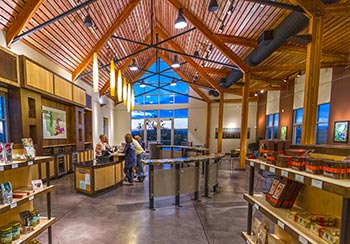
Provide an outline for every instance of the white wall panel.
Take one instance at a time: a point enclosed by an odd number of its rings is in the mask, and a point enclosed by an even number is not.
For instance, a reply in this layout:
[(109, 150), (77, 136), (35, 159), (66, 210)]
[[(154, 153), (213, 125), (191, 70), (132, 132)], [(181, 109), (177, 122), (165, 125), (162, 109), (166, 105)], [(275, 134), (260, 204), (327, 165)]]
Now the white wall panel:
[(268, 91), (267, 94), (267, 101), (266, 114), (272, 114), (279, 113), (280, 101), (280, 91)]

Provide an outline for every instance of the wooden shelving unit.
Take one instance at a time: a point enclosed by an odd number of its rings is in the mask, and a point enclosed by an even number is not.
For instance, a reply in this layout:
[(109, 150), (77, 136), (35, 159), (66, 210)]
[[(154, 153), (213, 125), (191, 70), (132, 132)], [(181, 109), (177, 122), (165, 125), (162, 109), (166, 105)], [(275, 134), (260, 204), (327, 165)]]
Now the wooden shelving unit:
[(288, 210), (274, 207), (268, 203), (263, 195), (253, 195), (254, 183), (254, 176), (255, 168), (273, 173), (279, 176), (282, 176), (298, 182), (302, 183), (311, 189), (317, 189), (316, 191), (322, 191), (330, 193), (342, 199), (340, 213), (341, 213), (340, 234), (339, 244), (350, 244), (350, 235), (349, 231), (350, 227), (350, 180), (344, 179), (335, 179), (329, 178), (319, 175), (315, 175), (302, 171), (298, 171), (288, 168), (283, 168), (268, 164), (260, 160), (254, 159), (246, 159), (250, 166), (249, 179), (249, 187), (248, 194), (244, 194), (244, 199), (249, 203), (248, 210), (248, 221), (247, 232), (242, 233), (242, 237), (249, 243), (250, 237), (252, 230), (252, 216), (253, 208), (257, 209), (277, 225), (287, 232), (296, 240), (303, 244), (326, 244), (326, 242), (314, 234), (309, 230), (291, 220), (287, 216)]
[(30, 161), (21, 160), (6, 164), (0, 164), (0, 181), (11, 181), (14, 190), (26, 188), (31, 182), (32, 178), (31, 171), (29, 167), (33, 165), (45, 163), (46, 165), (46, 185), (43, 189), (37, 190), (27, 196), (20, 199), (14, 199), (11, 204), (0, 204), (0, 225), (3, 226), (14, 220), (19, 220), (19, 212), (26, 210), (33, 210), (34, 206), (33, 201), (34, 199), (43, 195), (46, 195), (47, 207), (47, 217), (41, 217), (39, 225), (35, 227), (33, 231), (27, 234), (21, 234), (20, 239), (12, 242), (16, 244), (23, 243), (28, 243), (35, 237), (44, 231), (48, 229), (48, 243), (52, 244), (52, 232), (51, 227), (55, 220), (56, 219), (51, 217), (51, 193), (54, 189), (54, 185), (50, 185), (50, 162), (54, 158), (42, 156), (40, 157), (36, 157), (34, 160)]

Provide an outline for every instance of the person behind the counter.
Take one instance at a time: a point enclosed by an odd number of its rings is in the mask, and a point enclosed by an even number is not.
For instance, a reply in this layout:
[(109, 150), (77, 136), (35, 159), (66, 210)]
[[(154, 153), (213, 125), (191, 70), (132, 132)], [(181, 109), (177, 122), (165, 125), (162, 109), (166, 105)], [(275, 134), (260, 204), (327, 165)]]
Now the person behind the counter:
[(138, 135), (136, 135), (133, 140), (134, 146), (135, 144), (136, 152), (136, 156), (137, 162), (136, 169), (137, 177), (139, 182), (143, 182), (145, 177), (144, 172), (143, 165), (141, 161), (142, 159), (143, 161), (145, 152), (143, 148), (140, 143), (140, 140), (142, 143), (142, 138)]
[(135, 168), (137, 163), (136, 158), (136, 150), (135, 145), (133, 142), (132, 134), (128, 133), (125, 135), (125, 140), (126, 144), (125, 144), (124, 148), (118, 149), (123, 151), (120, 151), (120, 152), (125, 154), (125, 161), (124, 172), (129, 183), (129, 185), (133, 185), (133, 179), (134, 177), (133, 168)]

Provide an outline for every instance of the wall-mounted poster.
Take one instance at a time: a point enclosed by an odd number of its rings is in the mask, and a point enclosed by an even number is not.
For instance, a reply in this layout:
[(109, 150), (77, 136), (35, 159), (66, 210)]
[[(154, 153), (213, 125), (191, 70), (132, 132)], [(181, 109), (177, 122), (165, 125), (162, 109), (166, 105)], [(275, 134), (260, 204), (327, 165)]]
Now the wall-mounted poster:
[(287, 138), (287, 126), (281, 126), (280, 129), (280, 140), (286, 140)]
[(66, 131), (66, 113), (65, 111), (52, 108), (44, 106), (42, 106), (43, 129), (43, 138), (46, 139), (65, 139), (67, 138)]
[[(223, 139), (240, 139), (240, 128), (223, 128)], [(216, 128), (215, 133), (215, 137), (217, 140), (218, 136), (218, 128)], [(248, 128), (247, 138), (249, 139), (250, 137), (250, 128)]]
[(347, 143), (348, 141), (348, 130), (349, 122), (347, 121), (338, 121), (334, 122), (334, 133), (333, 140), (334, 142)]

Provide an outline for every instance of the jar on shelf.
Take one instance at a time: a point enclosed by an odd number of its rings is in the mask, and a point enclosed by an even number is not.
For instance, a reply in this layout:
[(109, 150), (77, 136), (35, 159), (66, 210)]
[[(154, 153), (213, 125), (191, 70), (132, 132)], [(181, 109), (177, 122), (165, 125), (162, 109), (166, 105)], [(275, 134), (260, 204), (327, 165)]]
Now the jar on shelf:
[(4, 226), (0, 228), (0, 243), (3, 244), (11, 244), (12, 242), (12, 226), (10, 225), (6, 225), (8, 226)]
[(8, 224), (12, 227), (12, 239), (13, 241), (19, 239), (20, 237), (20, 232), (21, 228), (20, 221), (14, 221)]

